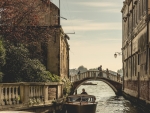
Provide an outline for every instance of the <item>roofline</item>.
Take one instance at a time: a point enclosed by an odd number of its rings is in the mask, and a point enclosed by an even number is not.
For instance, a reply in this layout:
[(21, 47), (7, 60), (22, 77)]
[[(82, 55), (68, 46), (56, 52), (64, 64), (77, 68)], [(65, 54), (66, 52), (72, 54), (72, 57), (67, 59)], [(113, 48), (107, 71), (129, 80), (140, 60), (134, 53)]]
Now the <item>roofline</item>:
[(50, 2), (51, 4), (59, 10), (60, 10), (59, 7), (57, 7), (54, 3)]

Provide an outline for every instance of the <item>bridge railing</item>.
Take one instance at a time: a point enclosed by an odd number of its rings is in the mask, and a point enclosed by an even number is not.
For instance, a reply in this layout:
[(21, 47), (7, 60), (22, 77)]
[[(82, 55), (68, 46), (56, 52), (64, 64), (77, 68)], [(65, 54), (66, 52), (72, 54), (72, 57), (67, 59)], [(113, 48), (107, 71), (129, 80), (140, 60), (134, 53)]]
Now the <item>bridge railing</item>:
[(102, 72), (98, 71), (88, 71), (84, 72), (74, 76), (70, 76), (70, 80), (71, 82), (75, 82), (86, 78), (95, 77), (101, 77), (105, 78), (118, 82), (122, 83), (122, 77), (119, 75), (115, 75), (105, 71), (100, 71)]
[(1, 83), (0, 86), (0, 110), (11, 106), (12, 107), (19, 106), (19, 105), (23, 107), (24, 106), (28, 106), (41, 105), (48, 104), (52, 103), (52, 101), (59, 99), (63, 97), (63, 85), (64, 84), (55, 82), (49, 83), (29, 83), (24, 82), (20, 83)]

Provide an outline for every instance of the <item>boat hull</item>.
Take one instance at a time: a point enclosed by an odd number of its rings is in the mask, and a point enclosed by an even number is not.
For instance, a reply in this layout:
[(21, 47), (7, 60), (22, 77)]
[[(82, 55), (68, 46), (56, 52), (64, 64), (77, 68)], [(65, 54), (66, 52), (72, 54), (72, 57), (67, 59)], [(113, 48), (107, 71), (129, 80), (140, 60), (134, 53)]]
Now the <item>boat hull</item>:
[(95, 103), (91, 104), (85, 104), (87, 105), (83, 104), (85, 105), (80, 104), (82, 105), (78, 104), (66, 104), (66, 107), (67, 113), (95, 113), (96, 112), (96, 108), (97, 104)]

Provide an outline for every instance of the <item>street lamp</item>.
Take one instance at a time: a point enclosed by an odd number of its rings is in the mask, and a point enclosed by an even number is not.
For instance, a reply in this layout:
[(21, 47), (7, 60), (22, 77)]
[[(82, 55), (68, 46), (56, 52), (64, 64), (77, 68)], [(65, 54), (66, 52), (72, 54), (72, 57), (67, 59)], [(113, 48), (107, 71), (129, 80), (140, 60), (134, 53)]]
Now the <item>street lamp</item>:
[(120, 55), (122, 55), (122, 52), (115, 52), (114, 57), (117, 58), (117, 54)]

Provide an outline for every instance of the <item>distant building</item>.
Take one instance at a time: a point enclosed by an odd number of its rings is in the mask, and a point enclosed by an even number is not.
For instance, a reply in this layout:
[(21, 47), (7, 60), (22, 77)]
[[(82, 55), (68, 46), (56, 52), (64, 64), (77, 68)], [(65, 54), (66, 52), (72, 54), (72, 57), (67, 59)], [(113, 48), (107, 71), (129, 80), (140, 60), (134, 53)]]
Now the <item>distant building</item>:
[(150, 36), (149, 32), (150, 26), (150, 9), (149, 11), (150, 5), (150, 0), (125, 0), (123, 3), (123, 7), (121, 11), (122, 13), (122, 40), (123, 64), (124, 81), (123, 82), (123, 90), (125, 93), (137, 98), (141, 99), (145, 101), (147, 100), (150, 101), (150, 90), (149, 92), (150, 87), (149, 82), (150, 84), (149, 78), (150, 80)]

